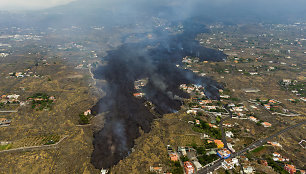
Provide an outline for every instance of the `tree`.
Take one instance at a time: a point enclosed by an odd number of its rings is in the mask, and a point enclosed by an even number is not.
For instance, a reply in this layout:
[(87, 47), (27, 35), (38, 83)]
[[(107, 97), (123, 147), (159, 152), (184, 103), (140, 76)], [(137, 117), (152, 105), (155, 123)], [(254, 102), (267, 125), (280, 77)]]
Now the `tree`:
[(80, 116), (79, 123), (83, 125), (84, 124), (88, 124), (89, 122), (89, 121), (88, 117), (83, 114), (81, 114), (80, 113), (79, 118)]

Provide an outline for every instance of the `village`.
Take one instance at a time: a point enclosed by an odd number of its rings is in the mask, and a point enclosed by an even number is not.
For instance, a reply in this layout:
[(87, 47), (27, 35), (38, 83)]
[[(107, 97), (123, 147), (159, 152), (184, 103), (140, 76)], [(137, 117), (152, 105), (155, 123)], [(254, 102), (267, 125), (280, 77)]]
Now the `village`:
[[(219, 89), (220, 100), (212, 100), (206, 97), (205, 92), (205, 87), (199, 84), (181, 84), (179, 88), (189, 94), (191, 98), (186, 100), (182, 110), (189, 116), (188, 123), (192, 128), (193, 131), (199, 133), (199, 137), (203, 141), (200, 146), (193, 144), (186, 146), (167, 146), (168, 157), (173, 163), (171, 170), (156, 166), (151, 166), (150, 171), (154, 173), (168, 173), (164, 171), (174, 171), (183, 170), (182, 172), (187, 174), (200, 173), (206, 170), (215, 173), (294, 173), (305, 173), (303, 162), (303, 154), (298, 161), (292, 151), (288, 152), (284, 151), (285, 147), (288, 151), (288, 144), (277, 138), (271, 138), (265, 143), (258, 143), (255, 139), (261, 139), (284, 126), (282, 124), (289, 125), (290, 120), (294, 120), (298, 121), (304, 113), (302, 109), (294, 106), (297, 105), (303, 108), (305, 100), (305, 74), (302, 63), (297, 61), (305, 54), (305, 49), (300, 50), (293, 46), (286, 46), (291, 41), (279, 39), (282, 42), (281, 47), (289, 47), (286, 51), (279, 50), (272, 44), (273, 48), (272, 53), (279, 57), (286, 56), (277, 62), (266, 53), (262, 57), (259, 43), (257, 43), (256, 51), (250, 51), (244, 45), (251, 43), (245, 38), (241, 38), (245, 41), (241, 46), (239, 37), (229, 43), (228, 35), (220, 31), (224, 28), (212, 26), (212, 31), (217, 30), (219, 35), (223, 37), (219, 40), (216, 39), (217, 34), (213, 32), (207, 38), (206, 42), (200, 36), (199, 40), (203, 45), (224, 51), (229, 57), (229, 59), (225, 66), (205, 61), (201, 62), (199, 58), (194, 57), (184, 57), (182, 60), (182, 65), (177, 65), (177, 67), (191, 70), (201, 76), (210, 76), (227, 85), (225, 89)], [(267, 76), (273, 80), (275, 85), (281, 87), (279, 90), (285, 90), (283, 95), (273, 98), (273, 95), (268, 94), (267, 89), (277, 91), (272, 88), (265, 89), (256, 85), (237, 88), (237, 85), (233, 85), (225, 78), (233, 78), (228, 75), (234, 75), (238, 77), (245, 76), (249, 79), (257, 79)], [(270, 74), (281, 73), (287, 68), (300, 72), (297, 76), (286, 78), (270, 77)], [(298, 139), (294, 144), (305, 152), (305, 139)], [(279, 28), (286, 28), (286, 30), (295, 30), (294, 27), (300, 24), (285, 26), (280, 25), (272, 27)], [(304, 47), (304, 39), (296, 39), (295, 41), (300, 47)], [(269, 36), (264, 34), (258, 37), (271, 37), (273, 41), (273, 30)], [(253, 147), (252, 144), (262, 144)], [(244, 64), (252, 64), (248, 67)], [(302, 124), (306, 121), (301, 119)], [(248, 148), (249, 144), (253, 148)], [(278, 96), (276, 92), (274, 96)], [(292, 157), (288, 159), (288, 155)], [(256, 83), (260, 84), (259, 80)], [(241, 151), (245, 152), (240, 154)]]
[[(265, 156), (266, 160), (258, 160), (258, 163), (251, 162), (255, 158), (247, 154), (244, 156), (237, 156), (231, 157), (231, 155), (246, 146), (241, 147), (239, 138), (241, 135), (237, 134), (237, 128), (241, 126), (237, 123), (227, 123), (226, 120), (231, 119), (236, 119), (252, 122), (257, 126), (261, 126), (265, 129), (269, 129), (273, 127), (271, 123), (257, 118), (252, 110), (267, 110), (273, 114), (282, 114), (270, 108), (277, 107), (282, 103), (274, 99), (265, 99), (248, 100), (249, 105), (247, 106), (233, 98), (230, 94), (229, 89), (219, 89), (220, 100), (212, 100), (206, 97), (205, 93), (205, 89), (202, 85), (190, 84), (181, 84), (179, 88), (192, 96), (186, 100), (185, 104), (182, 108), (192, 119), (187, 123), (192, 126), (192, 131), (200, 133), (200, 137), (203, 143), (202, 147), (195, 144), (187, 146), (177, 146), (167, 145), (167, 150), (169, 158), (172, 163), (169, 171), (180, 173), (181, 171), (187, 174), (197, 173), (223, 159), (222, 163), (217, 170), (221, 169), (226, 171), (230, 170), (237, 171), (241, 170), (245, 173), (255, 173), (259, 164), (267, 171), (273, 171), (294, 173), (298, 172), (305, 173), (305, 171), (297, 169), (292, 163), (289, 158), (281, 156), (277, 151)], [(135, 82), (134, 87), (140, 93), (134, 93), (134, 97), (142, 98), (146, 94), (141, 92), (142, 87), (146, 86), (148, 79), (142, 79)], [(268, 141), (267, 143), (257, 148), (253, 149), (250, 153), (257, 153), (266, 148), (280, 148), (283, 146), (277, 142)], [(166, 169), (160, 166), (151, 166), (150, 171), (154, 173), (163, 173)], [(252, 91), (253, 93), (254, 89), (246, 89), (247, 92)], [(282, 111), (287, 113), (288, 111), (282, 108)]]
[[(147, 172), (156, 173), (190, 174), (195, 173), (305, 173), (305, 128), (302, 124), (285, 132), (280, 132), (291, 126), (305, 122), (305, 55), (305, 39), (301, 36), (295, 37), (299, 32), (295, 28), (306, 28), (303, 24), (281, 25), (266, 25), (255, 33), (238, 35), (234, 32), (242, 28), (235, 26), (224, 26), (217, 24), (209, 26), (211, 32), (198, 35), (197, 39), (203, 46), (224, 52), (229, 58), (224, 62), (201, 61), (199, 57), (183, 57), (181, 63), (175, 66), (194, 72), (199, 76), (212, 78), (224, 86), (219, 90), (219, 99), (211, 99), (206, 96), (206, 90), (204, 84), (181, 84), (178, 88), (191, 96), (184, 100), (180, 111), (155, 120), (150, 133), (141, 131), (142, 136), (138, 140), (129, 157), (114, 167), (114, 171), (130, 167), (132, 159)], [(1, 68), (5, 70), (1, 73), (0, 130), (1, 128), (0, 152), (8, 172), (15, 163), (15, 159), (35, 162), (44, 159), (46, 168), (53, 168), (49, 159), (54, 158), (59, 161), (61, 167), (66, 168), (68, 162), (77, 159), (76, 169), (64, 169), (68, 171), (99, 171), (91, 166), (89, 159), (92, 151), (92, 139), (85, 136), (92, 136), (92, 123), (99, 122), (103, 123), (103, 118), (95, 115), (91, 108), (97, 100), (91, 92), (92, 88), (87, 84), (92, 82), (93, 75), (87, 71), (100, 62), (99, 57), (111, 48), (102, 42), (100, 51), (96, 51), (95, 42), (66, 41), (65, 39), (53, 43), (52, 37), (62, 38), (62, 32), (69, 33), (79, 29), (72, 27), (57, 32), (51, 26), (48, 30), (53, 34), (49, 39), (44, 33), (28, 29), (14, 28), (20, 34), (8, 34), (0, 35), (0, 52)], [(134, 90), (130, 95), (141, 100), (146, 100), (145, 88), (150, 79), (144, 78), (134, 81)], [(86, 29), (83, 33), (104, 32), (103, 26)], [(10, 150), (24, 151), (18, 148), (34, 148), (34, 150), (13, 154)], [(34, 46), (27, 42), (38, 44), (37, 48), (29, 51), (25, 48)], [(154, 108), (150, 101), (145, 102), (149, 109)], [(44, 151), (35, 150), (42, 147), (52, 149)], [(180, 33), (183, 27), (179, 26), (177, 30), (168, 28)], [(67, 155), (59, 160), (57, 154)], [(45, 44), (48, 39), (52, 40), (52, 44)], [(279, 36), (274, 33), (285, 31)], [(162, 22), (157, 18), (157, 25)], [(17, 62), (25, 62), (19, 66)], [(269, 141), (262, 141), (268, 137)], [(276, 133), (277, 136), (269, 138)], [(111, 45), (119, 45), (115, 42)], [(99, 128), (94, 127), (95, 132)], [(136, 148), (145, 147), (141, 150)]]
[[(234, 153), (244, 148), (240, 144), (239, 139), (243, 134), (237, 134), (238, 127), (243, 128), (239, 122), (233, 122), (229, 120), (233, 120), (239, 119), (244, 122), (243, 124), (248, 121), (255, 124), (253, 127), (258, 127), (262, 126), (265, 129), (273, 129), (275, 123), (270, 123), (270, 119), (262, 120), (263, 117), (257, 118), (257, 115), (267, 112), (272, 116), (276, 115), (282, 118), (296, 118), (301, 114), (286, 108), (287, 104), (286, 105), (277, 99), (263, 97), (254, 99), (248, 98), (244, 101), (241, 101), (242, 96), (236, 97), (237, 95), (231, 96), (237, 91), (234, 89), (219, 89), (220, 101), (215, 101), (205, 98), (205, 90), (202, 86), (196, 85), (191, 85), (183, 84), (180, 88), (192, 95), (192, 99), (187, 104), (187, 113), (196, 119), (190, 124), (194, 124), (194, 130), (197, 131), (199, 127), (203, 128), (202, 124), (205, 122), (208, 128), (213, 129), (221, 129), (224, 139), (219, 136), (211, 136), (211, 131), (208, 129), (205, 130), (205, 137), (208, 142), (214, 142), (217, 147), (223, 149), (214, 151), (219, 157), (225, 159), (220, 167), (227, 171), (242, 171), (245, 173), (254, 173), (259, 170), (258, 165), (262, 165), (275, 171), (281, 173), (285, 172), (292, 173), (305, 173), (305, 171), (296, 167), (290, 159), (277, 152), (272, 152), (282, 148), (281, 144), (277, 142), (273, 142), (269, 141), (261, 146), (254, 149), (250, 152), (245, 154), (247, 156), (239, 156), (231, 157), (231, 153)], [(276, 66), (256, 65), (254, 71), (248, 71), (244, 68), (240, 69), (234, 65), (256, 62), (263, 62), (264, 57), (256, 55), (254, 52), (250, 52), (252, 58), (239, 58), (239, 56), (248, 57), (243, 55), (251, 51), (244, 51), (234, 54), (234, 50), (223, 47), (221, 51), (229, 52), (229, 59), (233, 58), (233, 66), (227, 66), (223, 69), (212, 63), (214, 71), (222, 76), (217, 77), (213, 76), (221, 81), (226, 78), (224, 74), (239, 74), (249, 76), (261, 76), (268, 72), (273, 73), (280, 70)], [(285, 99), (291, 103), (305, 102), (304, 95), (304, 87), (305, 83), (297, 80), (283, 79), (278, 83), (289, 92), (292, 92), (297, 97)], [(200, 75), (204, 73), (199, 68), (203, 64), (205, 68), (210, 63), (206, 61), (201, 63), (195, 59), (188, 59), (184, 58), (182, 62), (186, 68), (190, 69)], [(252, 86), (242, 89), (243, 96), (249, 95), (254, 96), (262, 90)], [(262, 151), (270, 151), (270, 154), (261, 155), (261, 160), (257, 160), (257, 164), (249, 161), (254, 161)], [(233, 40), (231, 44), (225, 38), (227, 44), (232, 48), (244, 48), (244, 46), (238, 46)], [(209, 38), (206, 42), (206, 46), (216, 44), (216, 39)], [(298, 53), (293, 49), (288, 51), (286, 59), (291, 59), (290, 54), (295, 53), (296, 57)], [(297, 68), (297, 63), (291, 63), (290, 67)], [(281, 65), (289, 65), (284, 60)], [(274, 62), (270, 60), (266, 63), (270, 64)], [(253, 132), (249, 129), (246, 129), (247, 132)], [(211, 73), (205, 73), (205, 75), (211, 75)], [(208, 165), (203, 162), (203, 166)], [(195, 172), (200, 169), (195, 168)], [(216, 169), (221, 173), (220, 169)], [(229, 88), (229, 83), (226, 87)]]

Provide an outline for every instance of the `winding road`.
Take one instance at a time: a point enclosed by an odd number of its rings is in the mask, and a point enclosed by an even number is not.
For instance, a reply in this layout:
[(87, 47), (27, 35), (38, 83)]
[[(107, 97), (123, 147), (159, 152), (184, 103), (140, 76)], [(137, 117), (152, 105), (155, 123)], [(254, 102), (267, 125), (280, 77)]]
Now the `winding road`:
[(67, 135), (65, 136), (59, 140), (60, 141), (54, 144), (48, 145), (33, 146), (25, 147), (16, 148), (14, 149), (4, 150), (0, 151), (0, 155), (1, 153), (12, 152), (18, 152), (25, 151), (40, 150), (46, 149), (57, 148), (60, 143), (69, 136), (67, 136)]

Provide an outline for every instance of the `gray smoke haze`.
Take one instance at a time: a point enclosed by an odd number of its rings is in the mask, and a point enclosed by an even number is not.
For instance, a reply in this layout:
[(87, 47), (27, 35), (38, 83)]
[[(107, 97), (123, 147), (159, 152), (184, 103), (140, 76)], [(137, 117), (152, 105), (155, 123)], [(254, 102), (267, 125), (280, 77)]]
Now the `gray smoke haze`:
[(114, 16), (126, 15), (127, 17), (131, 17), (131, 20), (139, 18), (140, 14), (149, 15), (153, 14), (156, 16), (165, 16), (170, 19), (177, 20), (183, 20), (191, 17), (198, 16), (212, 20), (225, 20), (233, 22), (243, 20), (250, 20), (285, 21), (292, 18), (297, 19), (306, 17), (306, 0), (226, 0), (145, 0), (103, 0), (105, 1), (90, 0), (85, 2), (87, 5), (84, 6), (84, 0), (71, 3), (63, 8), (76, 7), (87, 11), (87, 7), (92, 8), (92, 4), (101, 11), (108, 12)]
[[(27, 11), (21, 16), (17, 17), (6, 12), (0, 14), (1, 26), (5, 23), (14, 24), (36, 26), (69, 26), (74, 25), (78, 26), (101, 25), (105, 26), (110, 25), (117, 25), (134, 24), (141, 20), (148, 19), (153, 16), (158, 17), (165, 18), (171, 21), (179, 21), (194, 17), (199, 17), (207, 23), (221, 22), (226, 24), (249, 23), (261, 22), (268, 23), (282, 23), (295, 22), (301, 20), (305, 20), (306, 16), (306, 0), (213, 0), (75, 0), (62, 0), (64, 1), (54, 0), (49, 1), (41, 0), (32, 0), (28, 1), (20, 0), (0, 0), (1, 6), (0, 10), (10, 10), (12, 7), (20, 10), (25, 9), (34, 9), (37, 11)], [(54, 8), (44, 9), (48, 7)]]
[(14, 11), (19, 10), (17, 11), (26, 10), (35, 10), (48, 8), (57, 6), (70, 3), (71, 2), (76, 0), (73, 0), (34, 0), (0, 0), (0, 5), (1, 3), (0, 10), (10, 11)]
[[(180, 99), (189, 96), (179, 90), (178, 86), (183, 83), (190, 83), (201, 84), (205, 87), (207, 97), (218, 98), (217, 91), (221, 87), (209, 78), (200, 78), (191, 72), (176, 68), (175, 64), (181, 62), (181, 58), (187, 56), (199, 56), (206, 60), (220, 61), (224, 59), (224, 55), (216, 51), (204, 48), (194, 41), (195, 35), (206, 31), (205, 24), (220, 22), (226, 24), (251, 23), (259, 22), (268, 23), (282, 23), (295, 22), (306, 18), (306, 0), (300, 0), (77, 0), (65, 5), (61, 5), (71, 1), (56, 1), (34, 0), (27, 1), (23, 0), (16, 0), (10, 1), (6, 0), (1, 4), (2, 10), (10, 10), (9, 6), (19, 10), (34, 10), (21, 13), (22, 15), (4, 12), (0, 13), (0, 26), (18, 26), (51, 27), (56, 28), (76, 26), (86, 27), (99, 26), (124, 28), (124, 26), (136, 33), (133, 29), (139, 24), (151, 29), (150, 33), (154, 32), (156, 38), (150, 41), (143, 41), (136, 44), (124, 43), (126, 37), (122, 36), (123, 45), (108, 52), (108, 66), (100, 67), (95, 72), (96, 78), (106, 80), (108, 83), (106, 96), (92, 109), (98, 113), (109, 111), (105, 117), (105, 127), (98, 131), (94, 132), (94, 150), (91, 161), (96, 168), (109, 168), (129, 154), (128, 150), (134, 146), (134, 140), (140, 136), (139, 127), (148, 133), (151, 128), (151, 123), (157, 116), (151, 113), (141, 100), (133, 97), (134, 90), (134, 81), (143, 78), (149, 77), (149, 83), (145, 89), (148, 98), (156, 107), (156, 112), (160, 114), (175, 112), (181, 105)], [(184, 23), (184, 34), (175, 36), (164, 30), (165, 26), (170, 25), (175, 26), (180, 23)], [(158, 27), (158, 22), (167, 23)], [(149, 43), (152, 49), (146, 48)], [(162, 19), (157, 22), (153, 19)]]

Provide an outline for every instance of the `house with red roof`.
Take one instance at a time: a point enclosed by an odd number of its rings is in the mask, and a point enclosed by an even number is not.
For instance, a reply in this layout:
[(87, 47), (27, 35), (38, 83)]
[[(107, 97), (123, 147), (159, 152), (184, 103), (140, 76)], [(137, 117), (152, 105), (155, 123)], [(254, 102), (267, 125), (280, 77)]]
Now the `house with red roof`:
[(297, 173), (296, 172), (296, 167), (293, 165), (286, 164), (284, 168), (285, 170), (291, 174)]
[(184, 169), (186, 174), (194, 174), (195, 171), (193, 166), (191, 162), (187, 161), (185, 162), (184, 163)]

